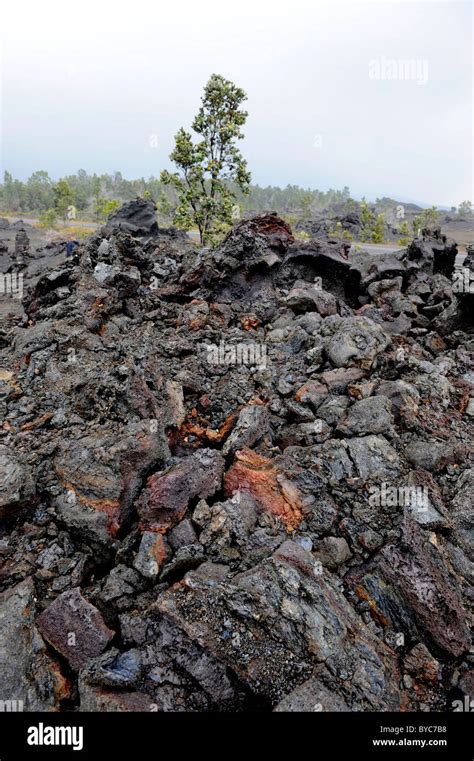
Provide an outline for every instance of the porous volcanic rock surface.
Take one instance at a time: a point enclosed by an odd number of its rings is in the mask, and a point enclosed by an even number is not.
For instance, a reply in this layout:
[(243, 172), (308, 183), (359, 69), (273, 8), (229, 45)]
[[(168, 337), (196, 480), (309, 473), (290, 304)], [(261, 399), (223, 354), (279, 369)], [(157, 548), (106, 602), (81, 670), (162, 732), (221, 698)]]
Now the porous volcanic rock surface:
[[(159, 229), (151, 202), (137, 200), (125, 205), (65, 260), (27, 283), (22, 310), (0, 324), (0, 691), (2, 699), (23, 700), (26, 711), (445, 711), (473, 690), (469, 630), (473, 575), (473, 506), (472, 425), (474, 413), (473, 294), (453, 289), (457, 245), (429, 229), (402, 252), (352, 261), (349, 248), (321, 235), (298, 242), (288, 225), (272, 213), (240, 222), (214, 250), (198, 248), (179, 231)], [(474, 249), (463, 264), (474, 274)]]

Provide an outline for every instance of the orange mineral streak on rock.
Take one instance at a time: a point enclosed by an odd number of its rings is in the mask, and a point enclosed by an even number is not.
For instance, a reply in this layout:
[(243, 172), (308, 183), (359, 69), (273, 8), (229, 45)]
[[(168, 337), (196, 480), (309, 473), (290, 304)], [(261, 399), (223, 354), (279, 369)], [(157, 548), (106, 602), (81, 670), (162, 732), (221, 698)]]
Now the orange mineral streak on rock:
[(76, 487), (65, 481), (60, 482), (68, 491), (73, 492), (78, 502), (94, 510), (105, 513), (108, 517), (107, 529), (111, 536), (115, 537), (120, 526), (120, 502), (117, 500), (95, 499), (86, 497), (79, 492)]
[(316, 381), (309, 381), (298, 389), (295, 395), (295, 400), (298, 402), (305, 402), (317, 400), (319, 397), (323, 398), (327, 396), (328, 390), (326, 386)]
[(254, 314), (248, 314), (240, 318), (240, 323), (243, 328), (248, 331), (258, 327), (261, 324), (259, 319)]
[(55, 703), (59, 704), (64, 700), (71, 698), (72, 692), (72, 684), (70, 679), (62, 673), (59, 663), (51, 658), (50, 661), (50, 673), (52, 680), (55, 699)]
[(226, 438), (234, 426), (241, 408), (240, 407), (229, 414), (218, 430), (211, 429), (205, 425), (203, 420), (194, 408), (188, 417), (194, 418), (197, 422), (185, 421), (174, 438), (187, 441), (189, 436), (194, 436), (205, 444), (207, 442), (221, 442)]
[(36, 419), (21, 426), (20, 431), (26, 431), (33, 430), (43, 425), (51, 420), (54, 416), (54, 412), (48, 412), (36, 418)]
[(239, 490), (250, 494), (261, 509), (274, 515), (281, 519), (288, 531), (296, 530), (302, 519), (302, 507), (299, 493), (296, 487), (279, 472), (277, 468), (270, 459), (264, 457), (249, 449), (244, 449), (236, 452), (234, 464), (224, 477), (224, 486), (226, 495), (231, 496), (235, 491)]
[(161, 534), (157, 534), (157, 537), (152, 550), (154, 556), (159, 567), (161, 568), (166, 558), (167, 554), (166, 546), (163, 538)]
[(375, 601), (371, 599), (368, 593), (362, 586), (358, 585), (355, 589), (356, 594), (362, 601), (368, 602), (370, 609), (370, 613), (375, 622), (379, 624), (384, 627), (389, 626), (389, 621), (378, 609)]

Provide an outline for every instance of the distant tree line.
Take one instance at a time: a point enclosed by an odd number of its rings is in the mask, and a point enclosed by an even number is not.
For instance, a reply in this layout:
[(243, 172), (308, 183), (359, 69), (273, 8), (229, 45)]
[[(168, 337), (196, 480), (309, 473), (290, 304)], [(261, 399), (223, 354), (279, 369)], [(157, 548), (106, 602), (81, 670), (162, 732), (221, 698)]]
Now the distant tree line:
[[(132, 180), (125, 179), (119, 171), (109, 174), (89, 174), (82, 169), (75, 174), (66, 176), (55, 182), (45, 170), (35, 171), (25, 183), (15, 178), (6, 170), (0, 188), (0, 212), (5, 213), (38, 215), (44, 227), (54, 227), (59, 220), (78, 218), (91, 219), (101, 222), (119, 205), (138, 196), (152, 199), (156, 203), (160, 222), (169, 225), (175, 216), (179, 201), (177, 189), (154, 176)], [(236, 183), (228, 183), (237, 204), (237, 215), (245, 216), (272, 210), (284, 215), (294, 215), (300, 218), (310, 218), (315, 212), (329, 210), (341, 213), (359, 212), (362, 217), (362, 226), (366, 240), (380, 241), (383, 225), (383, 218), (373, 212), (363, 199), (361, 203), (354, 201), (347, 186), (340, 190), (331, 189), (324, 191), (303, 188), (290, 184), (285, 187), (250, 185), (248, 194), (243, 193)], [(417, 228), (435, 223), (437, 215), (434, 208), (420, 212), (410, 227)], [(472, 203), (465, 201), (458, 208), (452, 207), (450, 213), (465, 217), (473, 213)], [(377, 199), (374, 206), (379, 210), (396, 202), (389, 199)], [(400, 233), (404, 239), (409, 235), (408, 224), (402, 223)]]
[(153, 197), (157, 200), (162, 189), (162, 183), (154, 178), (129, 181), (123, 178), (119, 171), (113, 174), (91, 175), (81, 168), (76, 174), (62, 177), (56, 183), (45, 170), (36, 171), (24, 182), (13, 178), (10, 172), (5, 171), (3, 182), (0, 186), (0, 207), (3, 212), (41, 214), (54, 216), (60, 219), (72, 218), (76, 215), (83, 218), (90, 217), (100, 220), (104, 218), (121, 203), (139, 196)]
[[(39, 214), (53, 211), (59, 219), (67, 218), (68, 208), (72, 206), (80, 217), (91, 217), (100, 220), (110, 212), (110, 203), (122, 203), (138, 196), (152, 199), (157, 204), (159, 216), (164, 220), (171, 220), (178, 204), (178, 194), (174, 187), (153, 176), (132, 180), (125, 179), (119, 171), (111, 174), (92, 175), (81, 169), (75, 174), (66, 176), (55, 182), (45, 170), (35, 171), (25, 183), (15, 178), (6, 170), (0, 189), (0, 208), (2, 212)], [(229, 183), (242, 214), (274, 210), (280, 213), (299, 213), (303, 216), (310, 216), (312, 212), (343, 204), (350, 198), (349, 188), (325, 191), (306, 189), (291, 184), (284, 187), (251, 185), (248, 195), (241, 192), (239, 188)]]

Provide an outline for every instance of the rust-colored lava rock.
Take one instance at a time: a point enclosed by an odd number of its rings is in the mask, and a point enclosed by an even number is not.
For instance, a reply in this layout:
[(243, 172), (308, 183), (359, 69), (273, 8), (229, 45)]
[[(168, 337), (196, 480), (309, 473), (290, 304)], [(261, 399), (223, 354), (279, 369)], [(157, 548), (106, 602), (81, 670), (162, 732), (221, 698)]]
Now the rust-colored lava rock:
[(474, 248), (469, 246), (460, 271), (456, 245), (439, 231), (424, 230), (406, 249), (394, 248), (386, 254), (351, 245), (334, 232), (342, 230), (357, 239), (363, 226), (358, 203), (349, 213), (336, 209), (296, 223), (296, 233), (274, 212), (242, 220), (214, 247), (199, 247), (184, 232), (157, 225), (155, 203), (140, 198), (126, 203), (66, 257), (61, 243), (36, 244), (33, 230), (27, 250), (11, 251), (8, 226), (0, 224), (0, 271), (22, 264), (24, 301), (0, 300), (0, 395), (0, 701), (23, 700), (25, 711), (188, 712), (403, 711), (443, 712), (472, 699), (472, 654), (468, 637), (472, 599), (474, 356), (472, 293), (459, 291), (459, 276), (474, 275)]
[(221, 454), (217, 450), (202, 449), (182, 460), (167, 470), (150, 476), (145, 489), (138, 504), (138, 509), (142, 525), (157, 531), (164, 532), (168, 530), (182, 519), (186, 512), (190, 500), (196, 497), (205, 497), (212, 496), (220, 486), (224, 467), (224, 461)]
[(261, 456), (249, 449), (237, 451), (235, 463), (226, 474), (224, 479), (225, 493), (230, 497), (235, 491), (240, 491), (250, 494), (255, 500), (260, 509), (277, 516), (289, 531), (296, 530), (302, 519), (302, 511), (300, 497), (297, 488), (280, 473), (270, 459)]

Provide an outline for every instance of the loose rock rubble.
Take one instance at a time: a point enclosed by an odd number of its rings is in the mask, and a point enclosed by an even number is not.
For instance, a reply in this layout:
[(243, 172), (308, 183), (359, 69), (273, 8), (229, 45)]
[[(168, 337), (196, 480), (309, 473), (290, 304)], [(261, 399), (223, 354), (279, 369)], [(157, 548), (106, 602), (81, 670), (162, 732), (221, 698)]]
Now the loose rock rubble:
[[(444, 711), (469, 692), (473, 674), (469, 630), (473, 576), (473, 514), (472, 421), (474, 396), (472, 293), (455, 289), (457, 245), (431, 230), (399, 253), (352, 258), (348, 247), (321, 234), (302, 243), (274, 213), (243, 221), (213, 250), (195, 248), (182, 232), (158, 229), (153, 203), (138, 199), (123, 206), (68, 259), (41, 274), (23, 296), (24, 315), (2, 323), (0, 382), (0, 679), (2, 699), (23, 700), (25, 710), (132, 711)], [(473, 248), (462, 265), (474, 274)]]

